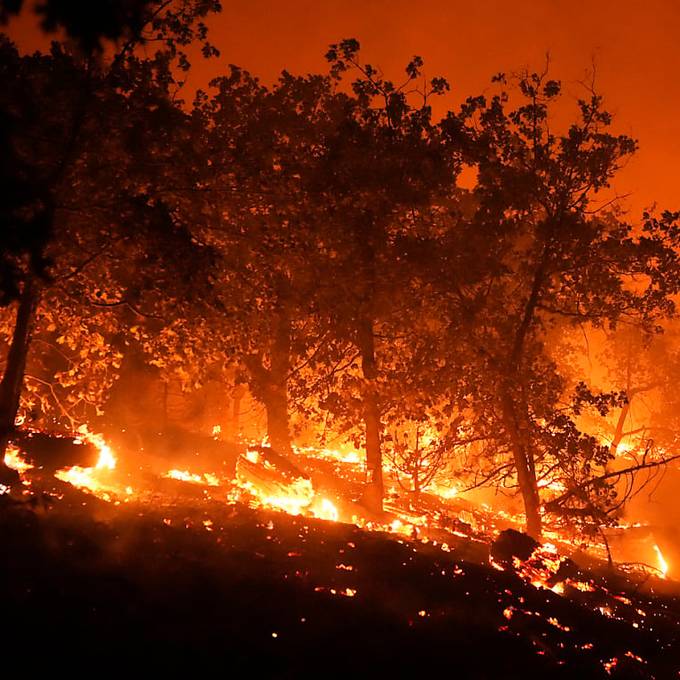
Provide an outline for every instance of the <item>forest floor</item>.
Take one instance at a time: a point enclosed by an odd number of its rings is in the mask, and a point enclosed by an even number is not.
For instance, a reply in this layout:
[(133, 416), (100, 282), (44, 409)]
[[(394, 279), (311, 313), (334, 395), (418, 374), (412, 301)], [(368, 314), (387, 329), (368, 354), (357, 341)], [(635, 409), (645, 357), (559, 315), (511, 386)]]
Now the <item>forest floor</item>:
[(459, 678), (680, 678), (680, 592), (672, 582), (650, 579), (643, 586), (611, 573), (581, 575), (588, 588), (579, 588), (577, 581), (566, 581), (560, 593), (488, 564), (488, 544), (462, 539), (450, 547), (350, 525), (248, 507), (240, 503), (177, 496), (171, 504), (109, 503), (64, 484), (57, 495), (0, 496), (0, 598), (5, 626), (2, 638), (4, 657), (20, 656), (27, 671), (41, 667), (74, 675), (123, 669), (136, 675), (142, 668), (158, 674), (215, 670), (226, 677), (246, 672), (257, 678), (348, 677), (422, 677), (431, 672)]

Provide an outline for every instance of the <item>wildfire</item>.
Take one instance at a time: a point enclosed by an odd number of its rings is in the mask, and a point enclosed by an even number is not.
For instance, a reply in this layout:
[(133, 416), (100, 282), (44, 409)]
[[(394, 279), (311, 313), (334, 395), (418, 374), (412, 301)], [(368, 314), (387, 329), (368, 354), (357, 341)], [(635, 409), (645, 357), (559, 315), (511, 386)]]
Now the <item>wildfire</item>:
[[(305, 474), (296, 478), (266, 452), (253, 448), (244, 452), (233, 484), (210, 472), (197, 472), (186, 469), (170, 469), (161, 476), (186, 483), (211, 487), (226, 487), (226, 501), (240, 501), (258, 507), (335, 522), (346, 521), (366, 530), (392, 533), (424, 543), (441, 544), (441, 549), (447, 552), (451, 549), (432, 533), (443, 530), (450, 534), (470, 539), (472, 531), (478, 541), (497, 534), (501, 519), (505, 523), (520, 524), (523, 518), (483, 504), (474, 512), (450, 506), (448, 513), (405, 503), (395, 494), (393, 499), (385, 502), (386, 518), (381, 521), (352, 512), (346, 507), (341, 510), (337, 502), (341, 495), (329, 497)], [(78, 429), (78, 438), (95, 446), (98, 452), (98, 460), (94, 467), (75, 466), (58, 470), (54, 477), (108, 501), (117, 502), (131, 499), (136, 491), (111, 475), (116, 468), (116, 456), (101, 434), (91, 433), (86, 425)], [(535, 587), (564, 595), (566, 586), (584, 591), (593, 591), (592, 585), (575, 579), (557, 582), (554, 577), (563, 562), (555, 544), (564, 547), (570, 540), (559, 531), (545, 532), (556, 544), (544, 543), (526, 562), (514, 564), (520, 576)], [(327, 449), (298, 448), (296, 452), (302, 461), (313, 459), (333, 462), (339, 477), (350, 478), (361, 463), (356, 452)], [(21, 473), (32, 467), (15, 447), (8, 447), (4, 463)], [(460, 491), (454, 486), (441, 486), (435, 481), (426, 490), (445, 502), (456, 497)], [(669, 566), (658, 545), (653, 545), (661, 577), (668, 578)], [(454, 519), (473, 528), (463, 533), (456, 524), (451, 525), (452, 511), (456, 513)], [(213, 436), (219, 436), (219, 427), (213, 429)], [(553, 488), (552, 484), (543, 482), (543, 486)], [(504, 568), (492, 562), (492, 567)]]
[[(535, 549), (531, 555), (525, 562), (516, 557), (513, 560), (514, 566), (520, 576), (537, 588), (543, 588), (552, 590), (559, 594), (561, 584), (549, 585), (549, 581), (558, 571), (562, 563), (562, 558), (559, 554), (554, 544), (546, 543)], [(492, 566), (498, 567), (494, 563)]]
[(259, 451), (252, 449), (246, 450), (245, 456), (247, 460), (254, 464), (258, 464), (260, 457)]
[(308, 476), (291, 466), (292, 470), (275, 457), (272, 461), (265, 452), (255, 448), (251, 448), (245, 452), (239, 460), (235, 482), (238, 487), (247, 494), (245, 500), (250, 503), (286, 512), (293, 515), (307, 515), (330, 521), (339, 521), (340, 514), (335, 504), (329, 499), (318, 494)]

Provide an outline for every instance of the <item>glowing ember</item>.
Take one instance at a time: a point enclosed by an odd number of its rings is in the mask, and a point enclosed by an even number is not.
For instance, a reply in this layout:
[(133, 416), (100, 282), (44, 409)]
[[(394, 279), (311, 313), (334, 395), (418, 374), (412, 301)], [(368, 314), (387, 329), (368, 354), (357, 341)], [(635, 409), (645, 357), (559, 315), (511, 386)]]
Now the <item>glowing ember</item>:
[[(531, 555), (526, 561), (521, 561), (518, 557), (513, 558), (513, 563), (518, 575), (530, 583), (537, 588), (554, 589), (554, 585), (549, 585), (549, 581), (558, 571), (562, 563), (562, 558), (557, 551), (555, 545), (549, 543), (545, 543), (535, 549)], [(559, 588), (556, 592), (559, 594)]]
[(609, 660), (610, 661), (603, 662), (603, 666), (606, 672), (610, 675), (612, 674), (612, 670), (616, 667), (618, 663), (618, 658), (614, 657)]

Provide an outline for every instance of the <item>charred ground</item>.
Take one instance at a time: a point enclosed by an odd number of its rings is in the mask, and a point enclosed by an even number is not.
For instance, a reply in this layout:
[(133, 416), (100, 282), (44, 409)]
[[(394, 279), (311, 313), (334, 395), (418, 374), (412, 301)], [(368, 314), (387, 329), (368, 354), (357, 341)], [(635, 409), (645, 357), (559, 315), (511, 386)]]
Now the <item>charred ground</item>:
[(642, 585), (611, 574), (583, 574), (595, 588), (589, 593), (567, 586), (563, 595), (526, 583), (510, 569), (501, 571), (488, 565), (489, 545), (462, 539), (447, 552), (439, 545), (361, 530), (355, 526), (299, 517), (204, 498), (199, 504), (178, 485), (173, 503), (155, 507), (136, 503), (115, 506), (65, 486), (60, 497), (35, 495), (31, 503), (2, 497), (0, 536), (2, 543), (2, 601), (8, 627), (3, 638), (8, 652), (47, 662), (68, 658), (80, 671), (96, 666), (166, 670), (215, 668), (230, 674), (244, 669), (258, 677), (367, 676), (378, 673), (402, 678), (430, 670), (468, 678), (609, 678), (671, 678), (678, 672), (680, 600), (670, 584), (649, 581)]

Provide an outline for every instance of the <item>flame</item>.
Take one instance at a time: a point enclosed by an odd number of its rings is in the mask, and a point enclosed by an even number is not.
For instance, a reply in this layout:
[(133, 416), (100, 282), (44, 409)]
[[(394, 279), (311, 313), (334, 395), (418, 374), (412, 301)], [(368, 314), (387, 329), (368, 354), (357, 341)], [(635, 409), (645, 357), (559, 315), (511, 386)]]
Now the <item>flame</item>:
[(76, 487), (81, 488), (85, 488), (95, 492), (100, 490), (101, 486), (94, 476), (95, 468), (84, 468), (80, 466), (74, 466), (55, 471), (55, 477)]
[(313, 511), (316, 517), (325, 520), (337, 522), (339, 519), (339, 513), (337, 508), (331, 501), (326, 498), (322, 498), (319, 507)]
[(555, 545), (551, 543), (544, 543), (536, 548), (527, 560), (521, 561), (518, 557), (513, 558), (513, 563), (518, 575), (537, 589), (547, 589), (551, 590), (557, 594), (561, 594), (564, 589), (561, 584), (550, 584), (550, 579), (558, 572), (563, 560), (562, 556), (559, 554)]
[(219, 486), (219, 480), (216, 475), (209, 473), (204, 473), (203, 475), (192, 473), (186, 470), (172, 469), (162, 475), (163, 477), (191, 483), (213, 486)]
[(658, 567), (661, 574), (662, 578), (667, 578), (669, 566), (662, 553), (658, 545), (655, 543), (653, 547), (657, 557)]
[(246, 452), (245, 456), (247, 460), (256, 465), (259, 461), (260, 455), (258, 451), (256, 450), (250, 450), (250, 449)]
[[(369, 531), (387, 532), (436, 546), (441, 543), (441, 550), (449, 553), (450, 549), (438, 534), (436, 540), (431, 532), (443, 530), (449, 535), (481, 541), (493, 537), (507, 522), (520, 525), (524, 518), (480, 503), (474, 510), (460, 510), (457, 503), (447, 504), (446, 513), (408, 505), (395, 492), (393, 500), (387, 499), (384, 506), (389, 517), (383, 523), (358, 514), (351, 514), (346, 506), (341, 506), (347, 514), (343, 519)], [(243, 501), (255, 506), (336, 522), (341, 521), (341, 512), (333, 501), (326, 497), (306, 478), (260, 485), (256, 475), (252, 480), (238, 476), (232, 487), (225, 479), (210, 473), (196, 473), (188, 470), (170, 469), (161, 476), (185, 482), (213, 487), (227, 487), (225, 497), (228, 502)], [(76, 466), (55, 472), (57, 478), (112, 502), (132, 500), (135, 491), (124, 482), (114, 483), (110, 474), (116, 467), (116, 457), (102, 435), (93, 433), (84, 425), (78, 429), (78, 436), (96, 447), (99, 454), (96, 465), (88, 469)], [(562, 560), (555, 544), (545, 543), (525, 562), (516, 566), (521, 577), (536, 588), (549, 589), (564, 596), (566, 586), (583, 591), (593, 591), (592, 584), (573, 579), (555, 583), (553, 578), (560, 567)], [(311, 459), (333, 463), (333, 475), (354, 482), (362, 482), (364, 465), (357, 450), (295, 448), (296, 454)], [(454, 485), (444, 485), (435, 480), (425, 489), (445, 502), (461, 493)], [(13, 447), (8, 449), (5, 459), (6, 464), (21, 472), (30, 466)], [(241, 455), (252, 465), (262, 465), (268, 470), (272, 470), (259, 451), (251, 449)], [(561, 549), (574, 544), (556, 528), (545, 532)], [(660, 573), (666, 578), (670, 567), (658, 546), (654, 545)], [(465, 533), (450, 524), (454, 511), (457, 519), (472, 528)], [(541, 486), (556, 490), (560, 488), (558, 484), (543, 479)], [(215, 426), (212, 436), (219, 436), (219, 426)]]
[(545, 489), (561, 493), (562, 492), (566, 491), (566, 487), (564, 483), (557, 480), (542, 479), (537, 482), (537, 486), (542, 489)]
[[(249, 479), (241, 477), (237, 474), (236, 484), (253, 497), (250, 501), (262, 506), (284, 511), (293, 515), (307, 515), (330, 521), (339, 521), (340, 514), (334, 503), (328, 499), (317, 494), (310, 480), (302, 477), (296, 479), (285, 486), (281, 485), (279, 493), (273, 494), (262, 489), (255, 483)], [(262, 463), (262, 456), (258, 450), (250, 449), (245, 452), (244, 457), (248, 462), (256, 465)], [(326, 456), (325, 449), (322, 456)]]
[(268, 495), (250, 481), (243, 481), (239, 483), (242, 488), (253, 496), (261, 505), (281, 510), (293, 515), (299, 515), (310, 506), (314, 498), (314, 491), (311, 483), (308, 479), (302, 478), (298, 478), (290, 484), (286, 494), (274, 495)]
[(101, 434), (93, 433), (89, 431), (88, 427), (84, 424), (79, 427), (77, 431), (82, 437), (82, 439), (90, 443), (96, 447), (99, 452), (99, 459), (94, 469), (106, 469), (111, 470), (115, 469), (117, 461), (111, 449)]
[(363, 466), (363, 460), (361, 455), (358, 451), (353, 449), (344, 451), (343, 450), (326, 448), (318, 449), (308, 447), (304, 448), (297, 447), (295, 451), (310, 457), (354, 466)]
[(22, 473), (34, 467), (23, 458), (19, 449), (12, 445), (8, 445), (5, 452), (4, 461), (5, 465), (10, 468), (21, 474)]
[[(116, 496), (116, 488), (102, 480), (116, 468), (117, 460), (110, 447), (106, 442), (101, 434), (92, 433), (88, 430), (87, 425), (83, 425), (77, 430), (82, 440), (87, 441), (96, 447), (99, 453), (98, 460), (94, 467), (85, 468), (80, 466), (74, 466), (56, 471), (54, 476), (58, 479), (68, 483), (78, 488), (87, 490), (106, 501), (112, 501), (112, 494)], [(129, 486), (126, 492), (130, 496)]]
[(438, 483), (432, 483), (426, 490), (446, 500), (448, 500), (457, 497), (459, 493), (459, 489), (454, 486), (437, 484)]

